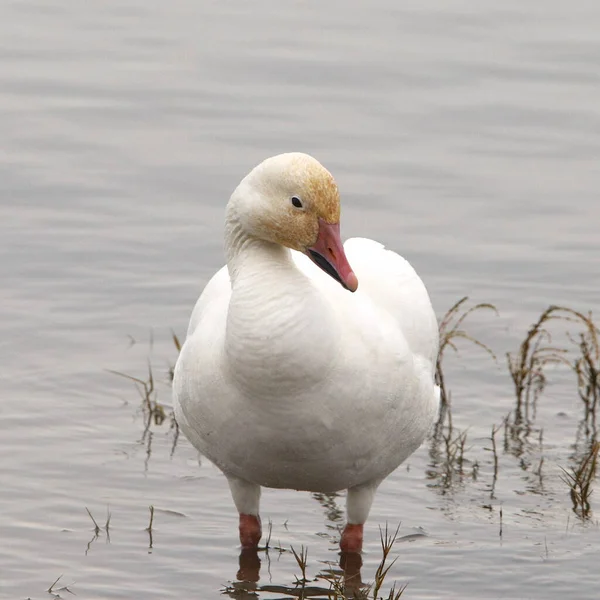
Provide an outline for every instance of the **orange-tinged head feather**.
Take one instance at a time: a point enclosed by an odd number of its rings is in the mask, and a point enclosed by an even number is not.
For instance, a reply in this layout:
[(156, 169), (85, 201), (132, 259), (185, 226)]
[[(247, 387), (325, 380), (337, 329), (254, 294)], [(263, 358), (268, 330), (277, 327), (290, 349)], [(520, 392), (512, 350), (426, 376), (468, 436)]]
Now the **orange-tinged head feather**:
[[(319, 219), (331, 224), (340, 223), (340, 198), (338, 188), (332, 174), (315, 159), (309, 155), (301, 153), (287, 153), (268, 158), (252, 170), (242, 182), (232, 197), (237, 207), (239, 218), (244, 222), (246, 231), (253, 236), (304, 252), (316, 243), (319, 231)], [(292, 200), (294, 196), (301, 199), (302, 208), (294, 207)]]

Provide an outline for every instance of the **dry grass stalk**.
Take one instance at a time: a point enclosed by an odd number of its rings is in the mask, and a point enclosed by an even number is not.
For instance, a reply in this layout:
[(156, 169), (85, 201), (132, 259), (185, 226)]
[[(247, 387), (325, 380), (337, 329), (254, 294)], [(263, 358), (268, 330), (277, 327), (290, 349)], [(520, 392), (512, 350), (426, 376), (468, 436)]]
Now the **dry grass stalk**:
[(385, 597), (381, 593), (390, 570), (397, 559), (389, 561), (391, 550), (396, 542), (400, 525), (393, 533), (389, 532), (386, 524), (385, 529), (380, 529), (380, 535), (382, 555), (374, 576), (374, 582), (370, 585), (363, 585), (360, 579), (360, 565), (362, 561), (350, 567), (345, 567), (343, 572), (331, 566), (326, 572), (319, 574), (318, 578), (327, 582), (330, 586), (326, 593), (329, 600), (399, 600), (404, 592), (406, 585), (400, 587), (394, 582)]
[(593, 321), (591, 313), (587, 316), (580, 315), (585, 327), (584, 333), (580, 333), (578, 340), (574, 340), (578, 347), (580, 354), (572, 365), (577, 377), (578, 393), (584, 405), (584, 415), (583, 424), (586, 430), (586, 437), (591, 437), (595, 440), (597, 432), (597, 411), (600, 404), (600, 348), (599, 337), (600, 331)]
[(443, 436), (444, 446), (443, 479), (442, 488), (447, 489), (452, 488), (457, 478), (461, 482), (465, 473), (464, 469), (465, 457), (464, 459), (467, 437), (467, 431), (458, 432), (453, 438), (453, 428), (449, 428), (448, 433)]
[[(451, 404), (447, 404), (445, 415), (436, 425), (430, 439), (431, 443), (429, 451), (430, 461), (430, 469), (427, 473), (428, 478), (440, 482), (434, 485), (441, 489), (443, 493), (453, 488), (456, 481), (461, 482), (465, 475), (465, 456), (467, 437), (467, 431), (455, 431), (452, 420)], [(472, 478), (476, 480), (479, 466), (474, 462), (471, 472)]]
[(480, 303), (465, 310), (464, 305), (468, 300), (467, 295), (457, 302), (446, 312), (439, 325), (440, 346), (436, 364), (436, 373), (435, 377), (437, 385), (440, 387), (442, 408), (449, 403), (449, 394), (446, 387), (442, 365), (444, 354), (448, 347), (458, 353), (458, 348), (456, 344), (459, 339), (466, 340), (485, 350), (489, 355), (495, 359), (495, 355), (488, 346), (467, 333), (462, 327), (468, 316), (477, 311), (484, 310), (492, 310), (497, 316), (498, 312), (495, 306), (489, 303)]
[(47, 593), (51, 594), (54, 598), (58, 599), (61, 598), (60, 593), (61, 591), (65, 591), (75, 596), (75, 593), (68, 586), (73, 586), (75, 582), (55, 589), (56, 584), (57, 584), (63, 576), (62, 573), (50, 586), (47, 590)]
[(296, 583), (303, 586), (309, 581), (306, 576), (307, 560), (307, 549), (303, 546), (301, 546), (300, 554), (295, 550), (293, 546), (289, 547), (301, 571), (301, 576), (300, 578), (296, 576)]
[[(587, 315), (566, 307), (552, 305), (545, 310), (531, 327), (516, 353), (507, 353), (508, 366), (514, 386), (517, 406), (505, 422), (505, 446), (510, 439), (511, 446), (510, 450), (515, 456), (522, 457), (529, 443), (528, 436), (533, 430), (533, 421), (535, 417), (536, 401), (547, 385), (546, 367), (550, 365), (565, 365), (574, 371), (577, 377), (579, 395), (584, 404), (585, 411), (582, 426), (585, 432), (586, 443), (595, 440), (597, 435), (596, 413), (600, 402), (600, 348), (598, 327), (593, 323), (591, 314)], [(575, 343), (579, 351), (575, 359), (570, 359), (569, 348), (559, 346), (553, 343), (549, 327), (555, 320), (572, 324), (584, 329), (575, 338), (568, 332), (564, 333), (565, 337)]]
[[(375, 579), (372, 585), (373, 595), (373, 600), (377, 600), (380, 598), (379, 593), (385, 581), (387, 574), (398, 558), (396, 557), (387, 565), (388, 558), (392, 548), (397, 539), (400, 526), (399, 524), (393, 534), (389, 533), (387, 523), (384, 530), (380, 529), (380, 538), (382, 550), (382, 557), (375, 574)], [(388, 600), (396, 600), (401, 597), (406, 585), (397, 590), (394, 583), (388, 594)]]
[(101, 530), (98, 524), (88, 508), (86, 507), (85, 507), (88, 514), (94, 525), (94, 532), (97, 537), (99, 535)]
[(149, 507), (150, 517), (149, 524), (145, 531), (147, 531), (151, 532), (153, 529), (154, 510), (155, 510), (153, 505), (150, 505)]
[[(171, 335), (173, 343), (177, 351), (177, 354), (180, 355), (182, 345), (177, 335), (171, 330)], [(174, 378), (174, 372), (175, 364), (169, 366), (168, 371), (169, 380), (172, 382)]]
[[(157, 400), (157, 394), (152, 366), (149, 358), (148, 361), (148, 377), (146, 381), (126, 373), (109, 369), (108, 372), (133, 382), (143, 402), (143, 406), (151, 416), (156, 425), (161, 425), (167, 417), (164, 408)], [(182, 345), (177, 335), (171, 330), (171, 338), (178, 354), (180, 353)], [(168, 376), (169, 382), (173, 382), (174, 364), (168, 367)], [(152, 335), (150, 343), (151, 350), (154, 342)]]
[[(152, 366), (149, 358), (148, 361), (148, 375), (146, 380), (118, 371), (112, 370), (108, 370), (108, 372), (123, 378), (127, 379), (133, 383), (142, 400), (142, 406), (145, 418), (144, 423), (144, 429), (141, 440), (147, 442), (147, 455), (150, 456), (151, 450), (151, 439), (150, 430), (152, 425), (161, 426), (164, 422), (168, 420), (170, 424), (169, 430), (173, 432), (173, 443), (171, 447), (171, 457), (174, 454), (177, 444), (179, 436), (179, 428), (172, 411), (167, 413), (164, 406), (158, 401), (158, 394), (155, 383), (155, 379)], [(177, 335), (171, 330), (171, 338), (174, 346), (178, 353), (181, 351), (181, 343)], [(170, 365), (167, 370), (169, 385), (173, 381), (174, 365)], [(152, 334), (150, 341), (150, 347), (151, 351), (154, 342)], [(134, 339), (130, 336), (132, 343), (136, 343)]]
[[(347, 600), (349, 597), (346, 590), (345, 581), (343, 573), (340, 573), (332, 569), (322, 578), (330, 584), (330, 588), (327, 593), (328, 600)], [(365, 595), (358, 591), (358, 595), (352, 594), (352, 597), (362, 600), (367, 598)]]
[(491, 435), (494, 468), (490, 496), (493, 500), (495, 497), (495, 489), (498, 477), (498, 471), (499, 465), (497, 448), (495, 435), (501, 427), (492, 426)]
[[(299, 552), (292, 547), (291, 552), (300, 570), (300, 574), (295, 576), (295, 582), (290, 586), (269, 584), (257, 585), (257, 576), (260, 563), (253, 565), (249, 579), (239, 579), (242, 572), (242, 561), (238, 575), (238, 582), (224, 587), (223, 593), (231, 597), (255, 597), (257, 592), (276, 593), (282, 596), (307, 600), (309, 598), (327, 598), (327, 600), (399, 600), (406, 586), (398, 587), (394, 582), (386, 595), (381, 593), (389, 572), (395, 561), (389, 561), (391, 551), (396, 541), (399, 528), (392, 534), (388, 533), (387, 525), (384, 531), (380, 531), (382, 551), (382, 556), (376, 571), (373, 584), (365, 586), (361, 580), (360, 569), (362, 565), (362, 559), (359, 554), (343, 554), (340, 560), (341, 570), (335, 563), (327, 563), (327, 568), (319, 572), (314, 579), (310, 578), (307, 567), (307, 551), (303, 546)], [(316, 582), (326, 582), (330, 587), (324, 587)], [(281, 548), (280, 553), (289, 552)], [(241, 562), (244, 553), (239, 556)]]
[(502, 506), (500, 506), (499, 513), (499, 537), (502, 538), (503, 532), (503, 510)]
[(153, 550), (153, 526), (154, 514), (155, 510), (153, 505), (150, 505), (149, 508), (150, 515), (149, 524), (146, 530), (148, 532), (149, 538), (149, 550)]
[(125, 373), (112, 370), (107, 371), (111, 373), (129, 380), (133, 382), (142, 400), (144, 409), (148, 416), (145, 434), (146, 434), (152, 422), (157, 425), (161, 425), (167, 417), (164, 408), (157, 400), (157, 393), (155, 387), (155, 382), (151, 363), (148, 361), (148, 379), (144, 380)]
[(560, 363), (571, 366), (565, 356), (567, 349), (552, 346), (552, 336), (546, 327), (548, 323), (554, 320), (569, 320), (569, 317), (575, 313), (569, 309), (557, 306), (550, 306), (529, 329), (516, 354), (507, 353), (508, 368), (515, 387), (515, 392), (518, 407), (524, 406), (528, 408), (530, 400), (535, 400), (544, 389), (547, 381), (544, 370), (547, 365)]
[[(515, 355), (507, 353), (508, 366), (514, 385), (518, 403), (528, 403), (531, 398), (535, 399), (544, 390), (547, 380), (543, 369), (550, 364), (564, 364), (575, 369), (578, 375), (583, 396), (593, 392), (593, 384), (598, 383), (598, 364), (600, 357), (599, 336), (600, 332), (593, 322), (591, 316), (566, 307), (551, 305), (531, 327)], [(550, 322), (557, 320), (571, 322), (584, 327), (584, 333), (580, 335), (579, 345), (583, 355), (571, 365), (565, 355), (569, 350), (551, 345), (552, 337), (547, 327)], [(592, 384), (592, 389), (587, 393), (587, 383)]]
[(573, 510), (581, 519), (589, 519), (591, 516), (591, 509), (590, 500), (593, 490), (593, 483), (596, 477), (598, 462), (598, 455), (600, 451), (600, 442), (594, 441), (590, 446), (589, 450), (582, 458), (580, 463), (568, 471), (564, 468), (562, 479), (570, 487), (570, 494), (573, 505)]
[[(94, 526), (92, 539), (88, 542), (87, 547), (85, 552), (86, 556), (89, 552), (93, 543), (98, 539), (101, 533), (101, 528), (93, 516), (90, 510), (85, 506), (86, 511), (92, 522)], [(106, 535), (106, 542), (110, 544), (110, 528), (111, 514), (107, 508), (107, 516), (106, 521), (104, 526), (104, 530)]]

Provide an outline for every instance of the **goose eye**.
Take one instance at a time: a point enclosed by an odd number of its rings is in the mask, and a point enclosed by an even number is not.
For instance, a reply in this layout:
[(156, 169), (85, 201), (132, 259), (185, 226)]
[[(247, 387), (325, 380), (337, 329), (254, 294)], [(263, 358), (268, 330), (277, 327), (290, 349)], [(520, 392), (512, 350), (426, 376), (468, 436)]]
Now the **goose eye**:
[(291, 199), (291, 202), (294, 207), (298, 208), (302, 208), (303, 206), (302, 201), (297, 196), (293, 196)]

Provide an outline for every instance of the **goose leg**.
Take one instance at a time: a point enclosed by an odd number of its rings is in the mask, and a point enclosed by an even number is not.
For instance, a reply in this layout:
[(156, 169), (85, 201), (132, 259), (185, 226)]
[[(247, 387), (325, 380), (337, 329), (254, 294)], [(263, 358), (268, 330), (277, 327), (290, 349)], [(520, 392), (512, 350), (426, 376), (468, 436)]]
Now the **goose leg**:
[(340, 544), (340, 549), (346, 553), (358, 553), (362, 551), (363, 535), (363, 527), (368, 517), (370, 510), (379, 482), (375, 481), (353, 487), (348, 489), (346, 509), (347, 509), (347, 523), (342, 533)]
[(234, 502), (239, 514), (239, 538), (243, 549), (257, 548), (262, 534), (261, 520), (259, 514), (259, 509), (261, 490), (261, 486), (230, 475), (226, 475)]

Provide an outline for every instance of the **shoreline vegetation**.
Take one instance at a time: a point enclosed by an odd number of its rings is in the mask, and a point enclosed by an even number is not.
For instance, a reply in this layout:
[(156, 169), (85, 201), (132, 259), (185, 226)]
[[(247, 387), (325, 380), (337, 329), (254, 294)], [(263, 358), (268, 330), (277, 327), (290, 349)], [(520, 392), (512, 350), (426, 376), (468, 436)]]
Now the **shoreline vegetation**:
[[(468, 324), (474, 315), (495, 317), (500, 313), (491, 303), (470, 303), (468, 297), (463, 297), (452, 306), (439, 321), (440, 350), (436, 365), (436, 381), (441, 390), (440, 412), (427, 440), (429, 463), (425, 474), (429, 486), (446, 495), (470, 481), (477, 481), (485, 470), (489, 500), (481, 506), (489, 511), (498, 510), (500, 536), (502, 536), (502, 506), (496, 502), (495, 490), (504, 456), (514, 457), (527, 476), (532, 492), (543, 493), (548, 466), (544, 457), (544, 431), (536, 422), (538, 406), (556, 371), (571, 374), (573, 395), (577, 400), (579, 415), (576, 436), (566, 463), (554, 465), (565, 494), (571, 499), (573, 517), (583, 524), (594, 523), (593, 493), (598, 473), (600, 446), (598, 435), (598, 413), (600, 409), (600, 330), (592, 316), (567, 307), (550, 305), (523, 335), (521, 343), (503, 357), (498, 357), (492, 348), (469, 333)], [(277, 592), (300, 598), (399, 600), (407, 586), (395, 583), (386, 585), (385, 580), (395, 561), (389, 554), (399, 539), (399, 529), (391, 532), (386, 524), (381, 534), (381, 560), (369, 584), (363, 583), (360, 574), (361, 560), (341, 556), (340, 566), (330, 564), (311, 577), (307, 570), (308, 549), (270, 547), (270, 533), (262, 552), (292, 553), (299, 570), (296, 580), (289, 586), (257, 585), (259, 558), (241, 553), (238, 581), (225, 586), (221, 593), (233, 597), (260, 592)], [(512, 386), (513, 404), (500, 423), (490, 424), (489, 435), (481, 448), (481, 437), (471, 441), (468, 430), (458, 430), (453, 423), (451, 384), (444, 371), (444, 363), (450, 350), (457, 354), (466, 343), (474, 345), (500, 366), (504, 360)], [(170, 406), (170, 394), (165, 402), (159, 395), (157, 380), (167, 389), (173, 377), (174, 360), (157, 376), (158, 369), (151, 359), (153, 339), (151, 334), (149, 355), (143, 377), (116, 371), (108, 371), (131, 382), (139, 394), (144, 426), (140, 442), (145, 445), (149, 458), (154, 431), (160, 429), (171, 435), (171, 456), (175, 453), (179, 438), (179, 431)], [(336, 502), (337, 494), (313, 494), (325, 510), (329, 520), (342, 526), (343, 514)], [(182, 342), (172, 330), (170, 335), (173, 348), (178, 355)], [(484, 466), (479, 461), (482, 449), (491, 456)], [(96, 537), (100, 528), (95, 522)], [(340, 534), (336, 526), (332, 535)], [(105, 529), (108, 535), (109, 516)], [(131, 337), (131, 345), (138, 343)]]

